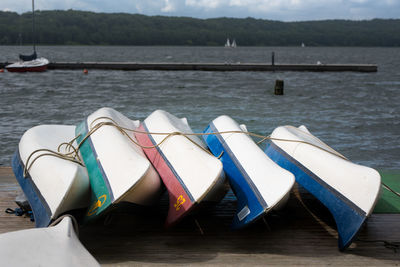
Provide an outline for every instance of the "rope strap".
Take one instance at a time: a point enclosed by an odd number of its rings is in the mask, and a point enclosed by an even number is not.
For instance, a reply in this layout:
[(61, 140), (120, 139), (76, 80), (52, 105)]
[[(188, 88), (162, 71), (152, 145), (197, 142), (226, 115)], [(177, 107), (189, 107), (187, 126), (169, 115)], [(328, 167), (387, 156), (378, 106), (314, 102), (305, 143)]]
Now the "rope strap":
[(400, 193), (397, 192), (384, 183), (382, 182), (381, 181), (382, 186), (387, 190), (391, 192), (397, 196), (400, 197)]
[(15, 208), (14, 210), (10, 208), (7, 208), (5, 211), (5, 213), (10, 214), (15, 214), (17, 216), (21, 216), (25, 215), (25, 216), (30, 218), (30, 222), (31, 220), (33, 223), (34, 219), (33, 212), (31, 211), (26, 211), (20, 208)]
[[(277, 138), (261, 135), (255, 133), (244, 131), (227, 131), (208, 133), (192, 133), (172, 132), (168, 133), (139, 131), (139, 130), (127, 128), (121, 126), (111, 118), (107, 117), (98, 117), (91, 122), (88, 133), (84, 137), (78, 145), (75, 148), (73, 144), (81, 135), (74, 137), (71, 141), (62, 143), (58, 147), (56, 152), (48, 149), (39, 149), (32, 152), (28, 158), (25, 165), (24, 174), (25, 178), (34, 162), (39, 158), (43, 156), (53, 156), (76, 163), (82, 166), (85, 166), (79, 155), (79, 149), (86, 140), (99, 129), (105, 126), (110, 126), (114, 127), (118, 130), (132, 142), (143, 149), (152, 149), (160, 146), (168, 139), (174, 136), (182, 136), (207, 153), (213, 156), (213, 155), (209, 150), (204, 148), (189, 137), (194, 136), (222, 135), (225, 134), (246, 134), (246, 135), (262, 139), (256, 143), (260, 144), (266, 140), (299, 143), (309, 145), (346, 160), (348, 159), (328, 146), (320, 140), (319, 141), (330, 149), (327, 149), (306, 141)], [(140, 144), (126, 132), (131, 132), (139, 134), (154, 135), (161, 135), (165, 136), (160, 142), (152, 146), (144, 146)], [(385, 188), (400, 197), (400, 194), (383, 183), (382, 184)], [(31, 162), (31, 159), (35, 154), (40, 152), (47, 152), (36, 156)], [(60, 149), (65, 146), (66, 153), (62, 153)], [(104, 121), (93, 124), (99, 120), (110, 120), (108, 121)], [(223, 150), (220, 155), (215, 158), (222, 158)], [(307, 134), (309, 133), (305, 132), (303, 133)]]

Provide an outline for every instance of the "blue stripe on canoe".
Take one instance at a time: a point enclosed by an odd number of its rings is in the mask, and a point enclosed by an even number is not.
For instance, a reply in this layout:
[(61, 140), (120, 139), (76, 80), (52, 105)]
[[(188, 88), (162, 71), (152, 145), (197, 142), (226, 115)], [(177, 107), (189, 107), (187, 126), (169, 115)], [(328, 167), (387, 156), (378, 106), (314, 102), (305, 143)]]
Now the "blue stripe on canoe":
[(50, 223), (52, 214), (50, 208), (33, 181), (29, 173), (27, 177), (24, 177), (24, 165), (20, 157), (19, 149), (17, 149), (13, 156), (12, 161), (12, 168), (18, 182), (28, 200), (33, 212), (36, 227), (47, 227)]
[[(111, 188), (109, 180), (102, 166), (101, 161), (98, 160), (98, 155), (90, 135), (86, 140), (89, 144), (91, 149), (91, 151), (93, 154), (93, 158), (97, 160), (96, 161), (99, 171), (100, 171), (107, 188), (111, 203), (112, 202), (113, 202), (115, 198), (114, 197), (113, 192)], [(85, 123), (85, 127), (86, 133), (82, 136), (85, 136), (89, 131), (88, 123), (86, 119)]]
[[(230, 148), (221, 135), (217, 134), (219, 135), (213, 135), (217, 137), (224, 150), (224, 153), (227, 153), (237, 169), (235, 173), (239, 172), (246, 181), (258, 199), (260, 204), (262, 205), (264, 209), (268, 209), (268, 205), (256, 186), (248, 174), (244, 169), (240, 162)], [(210, 128), (213, 133), (217, 132), (218, 130), (213, 123), (210, 123)]]
[[(157, 150), (160, 155), (161, 155), (165, 162), (176, 178), (179, 182), (186, 193), (190, 199), (193, 203), (195, 202), (194, 198), (191, 193), (188, 189), (183, 181), (172, 165), (164, 154), (159, 147), (153, 138), (151, 134), (148, 134), (148, 136), (150, 140)], [(143, 122), (142, 124), (146, 132), (150, 132), (149, 131), (145, 123)]]
[[(204, 135), (203, 138), (214, 155), (219, 156), (223, 151), (223, 153), (220, 159), (223, 164), (224, 170), (229, 180), (231, 186), (237, 198), (237, 213), (233, 220), (232, 227), (236, 229), (241, 228), (253, 222), (262, 216), (268, 206), (249, 176), (231, 150), (220, 135), (216, 134), (217, 135)], [(218, 131), (212, 122), (204, 131), (204, 133), (214, 133)], [(249, 209), (249, 214), (241, 220), (239, 218), (239, 213), (247, 206)]]
[(288, 154), (280, 148), (275, 143), (271, 143), (266, 146), (265, 152), (269, 157), (279, 165), (294, 174), (297, 182), (323, 203), (331, 212), (336, 222), (339, 236), (338, 244), (341, 251), (345, 250), (352, 242), (366, 219), (366, 214), (363, 210), (340, 193)]

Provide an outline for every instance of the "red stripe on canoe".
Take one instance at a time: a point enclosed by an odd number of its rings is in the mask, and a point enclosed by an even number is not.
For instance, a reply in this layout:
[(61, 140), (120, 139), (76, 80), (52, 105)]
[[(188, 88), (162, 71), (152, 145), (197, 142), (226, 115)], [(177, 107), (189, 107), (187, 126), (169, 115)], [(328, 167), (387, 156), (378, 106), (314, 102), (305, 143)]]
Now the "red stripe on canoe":
[[(182, 185), (179, 180), (171, 169), (171, 168), (163, 157), (159, 152), (157, 148), (143, 148), (144, 152), (159, 174), (163, 181), (169, 193), (169, 209), (168, 214), (166, 220), (165, 226), (169, 227), (175, 224), (186, 215), (193, 208), (195, 203), (191, 202), (191, 201)], [(136, 138), (141, 146), (154, 146), (154, 145), (148, 134), (135, 133)], [(146, 131), (142, 123), (138, 129), (138, 130), (144, 132)]]

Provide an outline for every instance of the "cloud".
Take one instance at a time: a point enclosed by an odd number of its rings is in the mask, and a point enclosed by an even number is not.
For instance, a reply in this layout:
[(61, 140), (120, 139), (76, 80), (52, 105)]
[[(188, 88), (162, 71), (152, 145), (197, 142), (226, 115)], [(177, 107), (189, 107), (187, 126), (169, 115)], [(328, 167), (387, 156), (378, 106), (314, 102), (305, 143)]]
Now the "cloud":
[[(151, 0), (120, 0), (116, 1), (106, 0), (66, 0), (62, 1), (54, 0), (35, 0), (36, 9), (45, 10), (50, 10), (59, 9), (64, 10), (69, 9), (111, 13), (115, 12), (136, 13), (148, 15), (189, 16), (201, 18), (222, 17), (237, 17), (241, 18), (248, 17), (288, 21), (305, 20), (338, 19), (360, 19), (383, 18), (400, 18), (400, 0), (382, 0), (378, 1), (374, 0)], [(30, 11), (31, 7), (31, 0), (0, 0), (0, 10), (15, 11), (20, 13)]]
[(186, 0), (184, 4), (188, 7), (192, 7), (204, 9), (215, 9), (221, 7), (227, 3), (229, 1), (219, 0)]
[(160, 10), (163, 12), (171, 12), (175, 11), (175, 7), (173, 2), (169, 0), (165, 0), (165, 6)]

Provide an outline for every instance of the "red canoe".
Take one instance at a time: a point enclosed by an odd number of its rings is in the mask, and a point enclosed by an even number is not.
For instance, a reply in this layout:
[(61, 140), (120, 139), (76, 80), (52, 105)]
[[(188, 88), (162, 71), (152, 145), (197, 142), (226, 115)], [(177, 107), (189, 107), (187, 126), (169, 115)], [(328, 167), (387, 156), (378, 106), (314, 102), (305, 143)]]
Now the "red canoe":
[[(176, 133), (193, 133), (185, 119), (180, 119), (164, 111), (157, 110), (144, 120), (137, 132), (135, 134), (137, 140), (143, 148), (146, 155), (158, 172), (164, 183), (169, 193), (170, 206), (166, 222), (167, 227), (171, 226), (176, 223), (186, 215), (201, 202), (217, 202), (223, 197), (226, 192), (225, 178), (221, 163), (218, 159), (206, 152), (206, 145), (196, 136), (185, 136)], [(170, 133), (175, 133), (163, 142), (161, 141)]]

